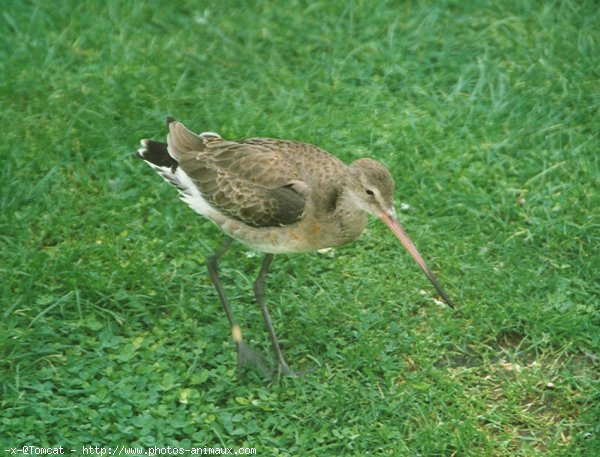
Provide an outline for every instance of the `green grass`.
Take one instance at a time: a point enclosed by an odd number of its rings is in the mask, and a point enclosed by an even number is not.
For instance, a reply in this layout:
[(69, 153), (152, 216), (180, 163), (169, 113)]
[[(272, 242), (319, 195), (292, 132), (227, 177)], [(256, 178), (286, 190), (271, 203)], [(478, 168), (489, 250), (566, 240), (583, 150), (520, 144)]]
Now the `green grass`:
[[(600, 261), (600, 15), (595, 1), (287, 2), (40, 2), (3, 2), (0, 47), (0, 162), (0, 451), (14, 446), (202, 446), (255, 447), (259, 455), (525, 456), (591, 456), (600, 453), (599, 337)], [(212, 130), (230, 138), (268, 136), (314, 142), (348, 162), (363, 155), (382, 160), (396, 178), (396, 202), (411, 205), (400, 218), (457, 306), (455, 312), (435, 305), (427, 279), (382, 224), (372, 220), (360, 241), (336, 250), (333, 257), (318, 255), (277, 256), (268, 279), (267, 299), (286, 357), (294, 369), (318, 368), (308, 376), (269, 382), (250, 370), (238, 377), (229, 328), (204, 267), (204, 258), (223, 241), (219, 231), (176, 200), (176, 192), (131, 154), (142, 137), (164, 138), (167, 113), (198, 130)], [(226, 290), (249, 342), (269, 354), (269, 342), (250, 288), (260, 261), (238, 245), (221, 264)]]

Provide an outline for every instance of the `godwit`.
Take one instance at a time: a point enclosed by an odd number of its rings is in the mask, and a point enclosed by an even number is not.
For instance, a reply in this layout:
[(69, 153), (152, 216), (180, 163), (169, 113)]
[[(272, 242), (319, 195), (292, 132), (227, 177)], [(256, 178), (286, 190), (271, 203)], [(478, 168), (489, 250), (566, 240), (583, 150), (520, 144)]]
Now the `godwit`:
[[(357, 239), (366, 227), (367, 213), (381, 219), (401, 241), (447, 304), (454, 306), (398, 222), (393, 203), (394, 182), (388, 170), (377, 161), (366, 158), (358, 159), (348, 166), (327, 152), (312, 145), (293, 141), (259, 138), (228, 142), (212, 131), (196, 135), (175, 119), (168, 117), (167, 144), (144, 139), (138, 152), (139, 156), (179, 191), (181, 199), (195, 211), (213, 222), (232, 238), (266, 254), (254, 286), (254, 292), (270, 337), (280, 373), (284, 375), (292, 374), (282, 354), (264, 299), (264, 282), (274, 254), (312, 251), (340, 245)], [(238, 367), (251, 360), (260, 363), (255, 355), (245, 344), (218, 277), (218, 260), (228, 249), (232, 240), (228, 239), (224, 246), (207, 260), (208, 271), (229, 321), (238, 353)]]

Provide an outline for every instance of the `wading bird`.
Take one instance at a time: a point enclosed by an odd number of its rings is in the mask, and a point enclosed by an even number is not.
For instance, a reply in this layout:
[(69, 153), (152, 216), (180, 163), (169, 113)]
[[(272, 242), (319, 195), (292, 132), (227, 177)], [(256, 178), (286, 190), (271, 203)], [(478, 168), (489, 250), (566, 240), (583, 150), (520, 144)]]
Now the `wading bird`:
[(212, 132), (195, 134), (170, 116), (167, 121), (169, 131), (166, 143), (143, 139), (137, 154), (179, 191), (180, 198), (195, 211), (213, 222), (230, 237), (223, 247), (207, 260), (208, 271), (229, 321), (238, 353), (238, 367), (253, 361), (259, 364), (258, 358), (245, 344), (218, 277), (218, 260), (228, 249), (233, 239), (266, 254), (254, 286), (254, 292), (267, 328), (276, 358), (279, 374), (288, 375), (292, 373), (282, 354), (264, 299), (264, 282), (274, 254), (314, 251), (344, 244), (357, 239), (366, 227), (367, 213), (381, 219), (404, 245), (447, 304), (454, 306), (399, 223), (393, 203), (394, 182), (388, 170), (376, 160), (361, 158), (348, 165), (318, 147), (300, 142), (263, 138), (229, 141)]

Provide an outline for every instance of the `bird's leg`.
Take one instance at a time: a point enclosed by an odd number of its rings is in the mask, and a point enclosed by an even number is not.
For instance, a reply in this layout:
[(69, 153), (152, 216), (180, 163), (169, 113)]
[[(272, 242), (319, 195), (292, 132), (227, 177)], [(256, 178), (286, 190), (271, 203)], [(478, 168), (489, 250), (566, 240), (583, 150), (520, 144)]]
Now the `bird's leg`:
[(264, 297), (264, 282), (273, 258), (273, 254), (266, 254), (261, 267), (260, 271), (254, 284), (254, 291), (256, 299), (261, 309), (262, 315), (270, 337), (271, 341), (277, 360), (279, 373), (285, 376), (293, 374), (283, 357), (275, 331), (274, 331), (270, 316), (265, 304)]
[(218, 276), (218, 259), (227, 252), (233, 241), (233, 239), (228, 238), (221, 248), (215, 252), (212, 256), (208, 258), (206, 263), (208, 271), (224, 309), (230, 324), (233, 338), (236, 344), (238, 356), (237, 361), (238, 372), (244, 365), (249, 363), (255, 365), (261, 373), (266, 374), (268, 370), (261, 356), (250, 349), (243, 340), (240, 328), (235, 321), (231, 308), (226, 298)]

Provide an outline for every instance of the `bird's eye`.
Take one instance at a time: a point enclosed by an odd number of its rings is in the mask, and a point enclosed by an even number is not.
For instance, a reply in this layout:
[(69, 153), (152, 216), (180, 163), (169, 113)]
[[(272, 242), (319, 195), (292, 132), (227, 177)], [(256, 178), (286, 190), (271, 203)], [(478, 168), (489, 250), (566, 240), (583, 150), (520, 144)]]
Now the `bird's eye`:
[(365, 191), (369, 196), (373, 196), (374, 194), (374, 192), (373, 191), (369, 189), (365, 189)]

